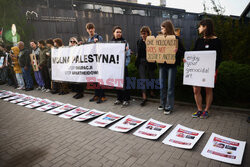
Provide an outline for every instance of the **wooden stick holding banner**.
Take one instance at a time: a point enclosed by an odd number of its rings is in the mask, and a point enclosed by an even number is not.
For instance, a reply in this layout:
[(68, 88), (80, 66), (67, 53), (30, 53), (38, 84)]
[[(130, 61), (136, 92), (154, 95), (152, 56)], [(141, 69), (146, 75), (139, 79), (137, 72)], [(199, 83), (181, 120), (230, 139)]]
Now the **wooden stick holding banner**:
[(166, 62), (168, 64), (174, 64), (176, 60), (176, 54), (175, 50), (178, 49), (178, 40), (174, 35), (170, 35), (166, 36), (166, 37), (162, 35), (158, 35), (156, 38), (153, 36), (148, 36), (146, 40), (147, 59), (148, 62), (153, 62), (162, 63)]

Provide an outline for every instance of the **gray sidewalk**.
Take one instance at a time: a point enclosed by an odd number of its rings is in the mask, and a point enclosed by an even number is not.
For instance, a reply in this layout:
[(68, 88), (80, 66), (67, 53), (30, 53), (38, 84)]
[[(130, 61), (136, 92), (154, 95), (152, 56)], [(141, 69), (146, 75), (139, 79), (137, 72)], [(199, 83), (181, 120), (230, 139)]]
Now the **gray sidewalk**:
[[(242, 166), (250, 166), (250, 124), (246, 122), (248, 116), (247, 112), (241, 112), (218, 108), (211, 110), (211, 115), (208, 119), (204, 120), (192, 118), (191, 115), (195, 110), (195, 106), (176, 104), (174, 112), (170, 115), (165, 115), (161, 112), (157, 110), (159, 104), (150, 102), (145, 107), (141, 107), (138, 100), (133, 101), (129, 107), (125, 108), (118, 106), (112, 106), (116, 98), (108, 97), (108, 101), (101, 104), (91, 103), (88, 101), (93, 95), (85, 93), (85, 97), (77, 100), (72, 98), (73, 93), (61, 96), (34, 90), (29, 92), (18, 90), (1, 84), (0, 89), (3, 89), (26, 94), (42, 98), (46, 98), (74, 105), (92, 109), (97, 109), (106, 112), (110, 111), (125, 116), (129, 114), (146, 120), (152, 118), (170, 124), (174, 126), (156, 141), (149, 140), (137, 137), (131, 134), (136, 130), (124, 134), (112, 131), (106, 128), (99, 128), (86, 124), (89, 122), (76, 122), (72, 120), (63, 119), (56, 116), (30, 109), (0, 100), (0, 167), (11, 166), (20, 166), (27, 167), (31, 166), (38, 167), (42, 166), (45, 167), (72, 167), (84, 166), (101, 167), (134, 167), (138, 166), (149, 167), (177, 167), (182, 166), (191, 167), (195, 166), (206, 167), (218, 167), (235, 166), (206, 158), (200, 155), (200, 154), (212, 132), (228, 137), (247, 142), (243, 159)], [(179, 124), (198, 130), (206, 131), (202, 137), (192, 150), (181, 149), (163, 144), (162, 141), (178, 123)]]

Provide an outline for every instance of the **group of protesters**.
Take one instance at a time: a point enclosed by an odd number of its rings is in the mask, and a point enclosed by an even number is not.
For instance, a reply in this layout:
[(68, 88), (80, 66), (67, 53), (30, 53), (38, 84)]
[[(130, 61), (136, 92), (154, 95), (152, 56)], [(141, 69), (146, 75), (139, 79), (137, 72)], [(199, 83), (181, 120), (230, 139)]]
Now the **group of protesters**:
[[(37, 42), (33, 40), (29, 43), (31, 49), (27, 49), (22, 41), (18, 42), (17, 46), (9, 48), (0, 45), (2, 65), (0, 67), (1, 83), (6, 83), (13, 86), (18, 89), (29, 91), (34, 89), (33, 79), (32, 75), (33, 73), (38, 87), (35, 89), (54, 94), (58, 93), (60, 95), (68, 94), (70, 90), (71, 90), (77, 93), (72, 98), (78, 99), (84, 97), (84, 83), (70, 83), (53, 81), (51, 77), (51, 50), (54, 46), (56, 48), (63, 47), (63, 41), (59, 38), (53, 39), (41, 40)], [(181, 64), (182, 60), (185, 63), (184, 55), (185, 49), (179, 37), (175, 35), (175, 31), (174, 27), (171, 20), (164, 20), (161, 25), (161, 30), (160, 34), (166, 36), (174, 34), (178, 40), (178, 48), (175, 49), (176, 57), (176, 62), (173, 64), (158, 64), (159, 69), (160, 99), (160, 103), (158, 110), (163, 111), (164, 114), (170, 114), (174, 109), (174, 96), (175, 82), (177, 70), (177, 66)], [(204, 19), (199, 24), (198, 30), (201, 37), (196, 40), (194, 51), (209, 50), (216, 50), (217, 54), (216, 65), (217, 70), (221, 60), (221, 44), (220, 39), (215, 36), (213, 27), (213, 23), (211, 19)], [(139, 72), (140, 79), (154, 79), (157, 67), (157, 63), (149, 63), (146, 58), (146, 38), (151, 35), (151, 30), (147, 25), (140, 28), (140, 38), (137, 42), (137, 50), (135, 66), (136, 66)], [(131, 51), (129, 48), (129, 43), (122, 37), (122, 28), (119, 26), (114, 26), (112, 31), (113, 35), (112, 41), (125, 43), (125, 58), (124, 81), (124, 89), (117, 89), (117, 98), (113, 105), (120, 105), (124, 107), (128, 106), (130, 102), (130, 91), (127, 87), (128, 67)], [(205, 88), (206, 92), (206, 106), (203, 111), (202, 104), (201, 87), (193, 86), (194, 96), (198, 110), (191, 115), (194, 117), (207, 118), (213, 97), (213, 88)], [(92, 23), (86, 23), (86, 31), (88, 32), (89, 36), (87, 43), (93, 43), (102, 42), (103, 40), (102, 36), (95, 32), (95, 25)], [(106, 101), (105, 90), (98, 86), (98, 83), (94, 83), (98, 89), (96, 89), (93, 97), (88, 101), (99, 103)], [(147, 103), (147, 94), (153, 97), (155, 97), (154, 90), (150, 90), (142, 89), (142, 99), (141, 106), (145, 106)], [(83, 44), (83, 41), (78, 41), (76, 37), (70, 37), (68, 46), (75, 46)], [(37, 70), (32, 70), (30, 54), (32, 53), (37, 62)]]

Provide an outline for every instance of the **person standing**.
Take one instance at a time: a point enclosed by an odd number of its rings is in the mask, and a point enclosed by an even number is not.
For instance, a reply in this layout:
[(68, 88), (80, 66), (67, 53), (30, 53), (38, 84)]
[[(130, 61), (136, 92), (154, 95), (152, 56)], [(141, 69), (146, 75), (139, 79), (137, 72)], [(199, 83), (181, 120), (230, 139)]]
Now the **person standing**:
[(125, 107), (129, 105), (130, 97), (130, 93), (128, 89), (127, 88), (127, 83), (128, 71), (128, 67), (127, 67), (130, 62), (130, 52), (129, 45), (126, 40), (122, 37), (122, 28), (120, 26), (116, 26), (114, 27), (113, 28), (113, 36), (112, 41), (118, 42), (125, 43), (125, 70), (123, 88), (122, 90), (117, 90), (117, 99), (114, 103), (114, 105), (117, 105), (122, 104), (122, 107)]
[[(35, 79), (38, 85), (39, 86), (35, 89), (45, 91), (45, 85), (44, 80), (41, 73), (40, 69), (38, 67), (38, 71), (34, 70), (33, 69), (34, 73)], [(30, 42), (30, 46), (32, 49), (32, 54), (34, 54), (36, 58), (36, 62), (38, 66), (40, 59), (40, 49), (37, 45), (37, 42), (33, 40), (31, 41)], [(33, 61), (32, 63), (34, 63)]]
[[(146, 38), (151, 35), (151, 31), (149, 27), (147, 26), (143, 26), (140, 30), (141, 37), (137, 42), (137, 56), (135, 64), (139, 71), (140, 79), (143, 79), (144, 81), (144, 85), (143, 85), (145, 88), (141, 88), (142, 90), (142, 96), (143, 100), (140, 105), (143, 106), (146, 104), (147, 98), (146, 92), (146, 88), (145, 81), (147, 77), (146, 76), (148, 73), (149, 79), (154, 79), (155, 77), (155, 71), (157, 67), (155, 63), (151, 63), (147, 62), (146, 55)], [(150, 95), (153, 97), (154, 97), (154, 93), (151, 89), (150, 91)]]
[[(194, 51), (200, 51), (215, 50), (216, 52), (216, 67), (215, 82), (216, 80), (217, 70), (220, 64), (221, 60), (221, 40), (216, 36), (215, 35), (214, 31), (214, 27), (212, 19), (207, 18), (202, 20), (199, 24), (198, 32), (202, 35), (202, 37), (197, 39), (195, 44)], [(194, 97), (197, 107), (198, 111), (197, 111), (191, 115), (195, 118), (199, 117), (203, 119), (206, 119), (209, 115), (209, 110), (212, 103), (213, 97), (213, 88), (211, 88), (205, 87), (206, 95), (206, 106), (204, 110), (202, 108), (202, 102), (201, 87), (197, 86), (193, 86)], [(185, 59), (184, 62), (186, 62)]]
[(19, 49), (16, 45), (15, 47), (12, 47), (11, 50), (10, 54), (12, 61), (13, 69), (15, 73), (18, 85), (18, 86), (17, 90), (18, 89), (24, 90), (25, 88), (25, 84), (24, 82), (21, 68), (18, 62), (18, 59)]
[(41, 72), (43, 80), (45, 84), (44, 85), (45, 89), (43, 90), (46, 92), (50, 92), (51, 84), (50, 86), (51, 81), (49, 75), (49, 73), (47, 65), (47, 58), (48, 60), (47, 56), (49, 53), (49, 49), (47, 48), (44, 40), (40, 40), (38, 43), (38, 45), (40, 49), (39, 58), (39, 62), (38, 67), (40, 72)]
[[(157, 110), (164, 110), (164, 114), (168, 115), (172, 112), (174, 108), (175, 82), (177, 70), (177, 65), (180, 65), (181, 59), (183, 58), (185, 50), (182, 43), (181, 42), (180, 38), (176, 36), (176, 39), (178, 39), (178, 48), (179, 49), (175, 50), (176, 54), (176, 60), (174, 64), (166, 64), (166, 62), (162, 63), (164, 64), (159, 64), (159, 69), (160, 89), (160, 105)], [(161, 29), (162, 35), (166, 36), (171, 35), (175, 35), (174, 28), (173, 24), (172, 24), (171, 20), (166, 20), (161, 23)], [(168, 83), (168, 87), (166, 89), (166, 83)]]
[[(88, 40), (86, 41), (89, 43), (93, 42), (91, 43), (102, 42), (103, 40), (103, 39), (99, 34), (95, 33), (95, 25), (92, 23), (87, 23), (86, 26), (86, 31), (88, 32), (89, 36)], [(100, 84), (98, 83), (96, 83), (95, 88), (96, 86), (95, 90), (95, 94), (94, 97), (93, 97), (89, 100), (90, 102), (97, 101), (96, 103), (101, 103), (107, 100), (105, 96), (104, 89), (102, 89)]]
[(34, 89), (33, 86), (33, 79), (31, 75), (31, 67), (30, 56), (30, 52), (26, 49), (24, 47), (24, 42), (20, 41), (18, 43), (18, 47), (20, 50), (19, 56), (17, 57), (19, 57), (18, 61), (22, 70), (23, 75), (26, 85), (26, 89), (24, 90), (29, 91), (30, 91)]

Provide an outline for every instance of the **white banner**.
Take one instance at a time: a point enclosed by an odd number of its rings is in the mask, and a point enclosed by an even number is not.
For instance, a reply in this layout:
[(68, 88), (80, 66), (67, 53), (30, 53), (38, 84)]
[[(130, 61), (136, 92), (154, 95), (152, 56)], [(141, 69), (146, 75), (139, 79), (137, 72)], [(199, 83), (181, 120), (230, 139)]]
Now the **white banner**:
[(240, 165), (242, 161), (244, 151), (246, 143), (245, 141), (241, 141), (230, 138), (225, 137), (214, 133), (213, 132), (201, 154), (202, 155), (205, 157), (229, 163), (234, 164)]
[(207, 87), (214, 88), (215, 71), (216, 63), (216, 51), (189, 51), (185, 52), (185, 58), (186, 62), (184, 64), (183, 83), (185, 85), (190, 85), (194, 86)]
[(157, 139), (171, 127), (173, 125), (163, 123), (158, 121), (151, 118), (136, 131), (133, 134), (136, 136), (148, 139)]
[(75, 108), (75, 109), (65, 113), (61, 114), (59, 117), (67, 119), (69, 119), (74, 117), (85, 113), (90, 110), (90, 109), (79, 107), (77, 108)]
[(79, 116), (74, 118), (73, 120), (78, 121), (83, 121), (93, 118), (97, 117), (105, 113), (106, 112), (104, 112), (97, 110), (93, 109)]
[(194, 145), (195, 145), (202, 135), (203, 135), (204, 131), (199, 131), (183, 126), (179, 124), (171, 131), (171, 132), (162, 142), (165, 144), (170, 145), (176, 147), (188, 149), (192, 149)]
[(63, 103), (56, 101), (54, 102), (53, 102), (44, 106), (42, 106), (38, 108), (36, 108), (36, 110), (45, 112), (46, 111), (59, 107), (63, 105)]
[(90, 122), (89, 124), (93, 126), (104, 127), (118, 120), (123, 117), (125, 116), (120, 115), (110, 112), (109, 112), (105, 114)]
[(35, 108), (45, 105), (49, 104), (53, 101), (51, 101), (47, 99), (41, 99), (41, 100), (36, 102), (32, 104), (30, 104), (26, 106), (25, 107), (33, 109), (34, 108)]
[(119, 87), (123, 87), (124, 72), (125, 64), (125, 43), (96, 43), (94, 44), (88, 44), (72, 47), (62, 47), (58, 49), (52, 49), (52, 80), (64, 81), (73, 82), (98, 82), (102, 85), (105, 85)]
[(130, 115), (128, 115), (110, 127), (109, 129), (114, 131), (121, 132), (127, 132), (136, 127), (140, 125), (146, 121), (146, 120), (141, 119)]
[(47, 111), (47, 113), (55, 115), (58, 114), (71, 110), (75, 108), (76, 108), (76, 106), (69, 104), (65, 104), (57, 108), (53, 109), (49, 111)]

